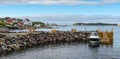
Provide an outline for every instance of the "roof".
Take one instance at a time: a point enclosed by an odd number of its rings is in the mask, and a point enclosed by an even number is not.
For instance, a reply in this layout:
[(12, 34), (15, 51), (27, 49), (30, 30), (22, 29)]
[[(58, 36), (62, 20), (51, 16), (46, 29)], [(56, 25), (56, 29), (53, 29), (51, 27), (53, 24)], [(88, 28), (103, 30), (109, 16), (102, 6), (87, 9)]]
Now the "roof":
[(100, 38), (98, 34), (98, 32), (91, 32), (91, 34), (89, 38)]
[(13, 20), (11, 19), (7, 19), (6, 22), (13, 22)]

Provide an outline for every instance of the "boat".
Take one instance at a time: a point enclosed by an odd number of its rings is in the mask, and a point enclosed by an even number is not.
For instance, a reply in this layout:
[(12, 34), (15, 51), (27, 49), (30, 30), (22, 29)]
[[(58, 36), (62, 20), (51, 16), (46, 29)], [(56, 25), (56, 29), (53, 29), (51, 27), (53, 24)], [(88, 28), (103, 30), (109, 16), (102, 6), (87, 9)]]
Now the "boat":
[(91, 47), (99, 46), (100, 44), (100, 38), (98, 34), (98, 32), (94, 31), (92, 32), (91, 32), (90, 36), (88, 38), (88, 45)]

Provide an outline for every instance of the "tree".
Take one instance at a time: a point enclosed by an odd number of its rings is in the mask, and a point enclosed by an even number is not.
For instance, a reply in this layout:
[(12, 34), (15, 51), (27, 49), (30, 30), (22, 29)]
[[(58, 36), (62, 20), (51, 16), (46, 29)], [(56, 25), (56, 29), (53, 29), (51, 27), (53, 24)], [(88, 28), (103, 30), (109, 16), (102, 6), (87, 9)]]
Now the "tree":
[(23, 20), (18, 18), (17, 20), (19, 21), (23, 21)]
[(3, 22), (0, 22), (0, 27), (5, 27), (7, 25)]
[(45, 25), (45, 23), (41, 22), (32, 22), (32, 26), (39, 25), (42, 27), (46, 26)]

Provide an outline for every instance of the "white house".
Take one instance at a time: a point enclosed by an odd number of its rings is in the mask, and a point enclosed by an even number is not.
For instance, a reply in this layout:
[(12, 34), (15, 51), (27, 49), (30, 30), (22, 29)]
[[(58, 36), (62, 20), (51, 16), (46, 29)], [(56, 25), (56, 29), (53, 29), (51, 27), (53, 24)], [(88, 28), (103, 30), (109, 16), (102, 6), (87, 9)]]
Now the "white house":
[(28, 19), (25, 19), (23, 22), (25, 26), (32, 26), (32, 22)]
[(120, 23), (117, 25), (120, 26)]

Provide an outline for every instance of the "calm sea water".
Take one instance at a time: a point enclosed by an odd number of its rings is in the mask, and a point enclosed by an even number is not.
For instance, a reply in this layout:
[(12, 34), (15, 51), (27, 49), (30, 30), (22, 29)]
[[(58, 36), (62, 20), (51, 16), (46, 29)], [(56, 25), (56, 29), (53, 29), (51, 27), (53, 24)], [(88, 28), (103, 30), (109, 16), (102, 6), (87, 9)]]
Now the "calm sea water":
[[(35, 48), (31, 48), (24, 51), (16, 52), (0, 57), (0, 59), (120, 59), (120, 35), (119, 37), (120, 33), (120, 27), (116, 26), (63, 26), (61, 27), (56, 27), (55, 29), (63, 31), (68, 31), (72, 29), (70, 28), (74, 28), (78, 30), (79, 31), (94, 31), (98, 28), (99, 28), (104, 31), (107, 29), (108, 30), (112, 29), (113, 27), (114, 31), (114, 41), (113, 45), (105, 46), (107, 45), (100, 45), (100, 47), (95, 48), (91, 48), (87, 45), (89, 44), (79, 43), (66, 44), (58, 45), (54, 45), (44, 46), (40, 46)], [(49, 31), (52, 29), (36, 29), (38, 32), (38, 30), (41, 31)]]

